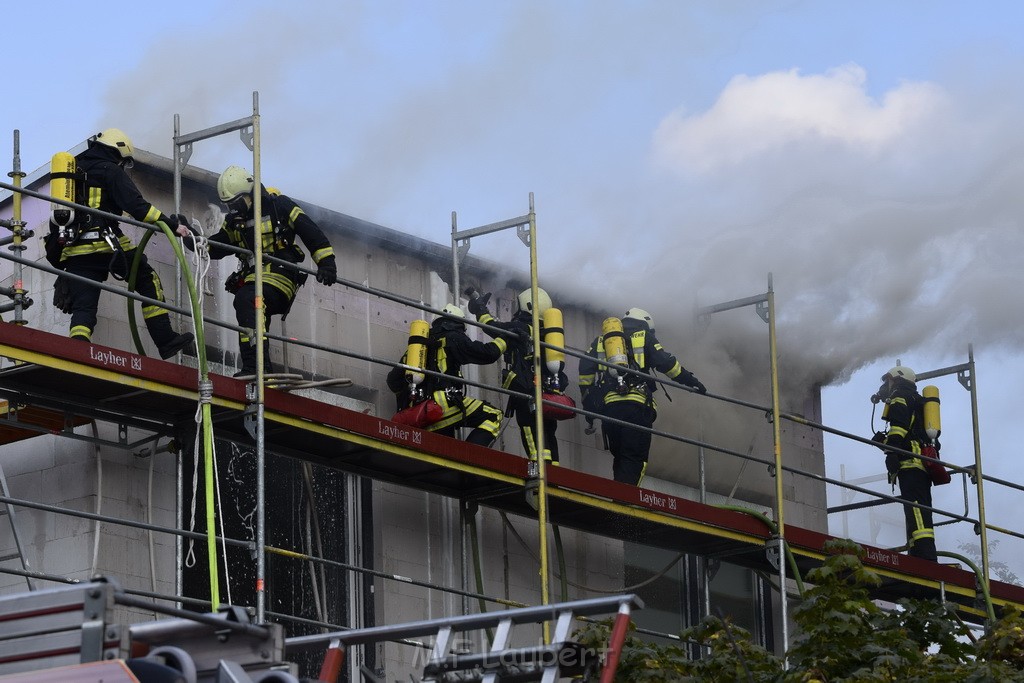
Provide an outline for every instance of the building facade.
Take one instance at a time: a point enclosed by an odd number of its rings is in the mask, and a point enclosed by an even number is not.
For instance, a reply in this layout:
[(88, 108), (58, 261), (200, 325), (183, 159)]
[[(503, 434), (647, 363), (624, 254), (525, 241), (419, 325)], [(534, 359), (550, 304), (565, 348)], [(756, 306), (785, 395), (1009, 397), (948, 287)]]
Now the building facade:
[[(332, 561), (328, 566), (270, 554), (267, 591), (272, 618), (301, 617), (288, 628), (297, 633), (316, 632), (316, 624), (355, 627), (435, 618), (481, 610), (478, 593), (508, 603), (536, 604), (541, 601), (537, 519), (488, 508), (486, 501), (437, 495), (416, 484), (379, 481), (271, 452), (268, 462), (268, 545)], [(319, 389), (308, 396), (352, 410), (388, 418), (395, 408), (384, 379), (391, 366), (374, 360), (397, 361), (406, 349), (410, 321), (430, 315), (406, 304), (364, 290), (386, 292), (439, 309), (453, 300), (451, 248), (351, 217), (340, 207), (315, 207), (282, 186), (326, 232), (337, 255), (339, 276), (362, 290), (341, 283), (327, 289), (309, 278), (284, 323), (275, 317), (268, 332), (331, 350), (272, 340), (270, 354), (275, 366), (315, 379), (349, 378), (350, 386)], [(2, 446), (2, 463), (12, 497), (168, 527), (206, 529), (202, 518), (193, 524), (193, 504), (202, 510), (202, 492), (187, 428), (174, 445), (118, 425), (99, 422), (76, 427), (77, 438), (45, 435)], [(553, 528), (553, 600), (576, 599), (610, 592), (634, 591), (648, 603), (634, 618), (653, 637), (673, 634), (719, 608), (771, 646), (778, 630), (778, 599), (761, 576), (722, 557), (706, 557), (631, 540), (627, 531), (606, 535)], [(671, 401), (661, 400), (657, 429), (690, 439), (691, 444), (656, 436), (644, 490), (711, 504), (743, 507), (772, 516), (775, 476), (762, 462), (772, 459), (772, 427), (762, 413), (675, 390)], [(16, 519), (30, 567), (45, 574), (77, 580), (98, 573), (113, 576), (130, 589), (205, 598), (204, 548), (169, 534), (23, 508)], [(217, 444), (221, 515), (228, 538), (253, 539), (252, 444), (223, 441)], [(509, 320), (519, 291), (528, 285), (528, 254), (524, 248), (519, 271), (469, 255), (461, 264), (461, 283), (494, 293), (491, 304), (498, 319)], [(611, 478), (611, 461), (599, 433), (587, 434), (583, 418), (559, 423), (560, 467)], [(788, 523), (826, 533), (825, 483), (786, 472), (782, 482)], [(192, 167), (183, 174), (181, 211), (216, 232), (223, 214), (215, 192), (217, 174)], [(66, 335), (68, 318), (51, 307), (53, 275), (27, 267), (22, 278), (35, 303), (26, 313), (27, 326)], [(139, 150), (132, 175), (145, 197), (168, 214), (173, 208), (171, 161)], [(781, 429), (786, 465), (824, 475), (822, 432), (787, 422)], [(596, 299), (591, 306), (563, 305), (541, 272), (540, 281), (564, 313), (567, 348), (585, 350), (607, 314)], [(93, 343), (132, 351), (126, 299), (104, 292)], [(205, 316), (234, 323), (232, 299), (222, 286), (236, 259), (214, 261), (202, 286)], [(389, 644), (367, 650), (362, 662), (397, 679), (416, 672), (417, 650), (407, 645)], [(157, 234), (145, 249), (172, 301), (185, 301), (173, 249)], [(206, 340), (212, 371), (231, 375), (238, 366), (236, 332), (207, 324)], [(247, 550), (227, 549), (233, 603), (252, 604), (252, 560)], [(49, 208), (42, 200), (27, 198), (22, 208), (27, 228), (34, 231), (25, 258), (40, 261)], [(817, 386), (784, 391), (782, 410), (820, 422), (820, 400)], [(522, 456), (518, 429), (508, 418), (494, 449)], [(467, 368), (467, 379), (492, 386), (501, 384), (501, 365)], [(751, 377), (748, 395), (768, 398), (767, 353), (764, 373)], [(24, 576), (0, 573), (0, 592), (24, 590)], [(46, 192), (46, 175), (43, 169), (26, 179), (26, 188)], [(468, 391), (504, 408), (502, 393), (473, 387)], [(578, 401), (576, 361), (566, 359), (571, 393)], [(679, 359), (713, 388), (717, 377), (689, 364), (684, 351)], [(0, 555), (14, 545), (7, 529), (0, 526)], [(0, 263), (4, 286), (14, 278), (11, 262)], [(11, 199), (0, 195), (0, 216), (11, 217)], [(681, 345), (659, 328), (659, 337), (671, 351)], [(138, 242), (141, 228), (124, 227)], [(470, 327), (471, 336), (486, 338), (482, 331)], [(540, 631), (519, 637), (540, 639)], [(188, 322), (174, 316), (181, 330)]]

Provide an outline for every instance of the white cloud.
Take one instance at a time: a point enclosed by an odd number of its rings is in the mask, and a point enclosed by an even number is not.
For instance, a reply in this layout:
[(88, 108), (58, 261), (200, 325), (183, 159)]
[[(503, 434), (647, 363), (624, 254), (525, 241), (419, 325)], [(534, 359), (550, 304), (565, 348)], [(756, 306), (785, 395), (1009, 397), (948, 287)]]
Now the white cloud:
[(674, 112), (661, 122), (653, 138), (657, 157), (668, 167), (680, 170), (715, 171), (738, 164), (750, 158), (795, 144), (838, 145), (871, 155), (913, 133), (917, 127), (944, 108), (947, 97), (939, 87), (928, 83), (905, 83), (891, 90), (879, 101), (871, 97), (866, 90), (867, 76), (863, 68), (854, 63), (828, 70), (825, 74), (803, 75), (796, 69), (773, 72), (757, 76), (738, 75), (730, 81), (712, 107), (702, 114), (688, 116), (685, 111)]

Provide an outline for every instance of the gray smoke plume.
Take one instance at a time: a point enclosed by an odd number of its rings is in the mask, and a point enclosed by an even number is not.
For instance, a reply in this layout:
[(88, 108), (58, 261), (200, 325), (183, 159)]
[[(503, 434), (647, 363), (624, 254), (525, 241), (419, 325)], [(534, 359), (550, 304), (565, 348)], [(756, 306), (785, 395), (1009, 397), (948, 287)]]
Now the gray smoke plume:
[[(703, 80), (707, 60), (731, 50), (738, 7), (749, 13), (748, 28), (762, 11), (726, 2), (713, 12), (657, 3), (626, 12), (616, 3), (592, 3), (577, 17), (538, 2), (500, 9), (461, 7), (457, 18), (427, 7), (413, 17), (396, 7), (370, 11), (356, 2), (293, 12), (261, 7), (190, 31), (189, 48), (169, 53), (163, 44), (144, 53), (138, 67), (109, 86), (109, 110), (98, 124), (123, 126), (145, 148), (167, 154), (173, 113), (181, 113), (185, 132), (249, 115), (254, 90), (260, 91), (264, 179), (292, 196), (445, 243), (454, 209), (462, 225), (482, 224), (526, 213), (528, 192), (536, 192), (542, 281), (560, 296), (618, 312), (637, 304), (656, 314), (662, 336), (725, 373), (762, 371), (767, 329), (753, 314), (722, 313), (699, 335), (694, 308), (766, 292), (768, 273), (774, 275), (782, 377), (795, 386), (842, 381), (864, 364), (914, 348), (961, 350), (965, 344), (1006, 345), (1021, 337), (1021, 318), (1004, 311), (1019, 306), (1022, 272), (1011, 260), (1021, 247), (1019, 188), (1024, 177), (1018, 95), (972, 73), (944, 84), (906, 82), (873, 94), (866, 71), (853, 63), (806, 75), (794, 69), (736, 76), (719, 84), (717, 96), (692, 102), (687, 94)], [(248, 151), (233, 137), (198, 144), (192, 163), (217, 171), (231, 162), (248, 165)], [(481, 239), (473, 253), (528, 265), (524, 249)], [(257, 51), (249, 41), (269, 24), (278, 38)], [(474, 25), (472, 34), (453, 33), (456, 20)]]

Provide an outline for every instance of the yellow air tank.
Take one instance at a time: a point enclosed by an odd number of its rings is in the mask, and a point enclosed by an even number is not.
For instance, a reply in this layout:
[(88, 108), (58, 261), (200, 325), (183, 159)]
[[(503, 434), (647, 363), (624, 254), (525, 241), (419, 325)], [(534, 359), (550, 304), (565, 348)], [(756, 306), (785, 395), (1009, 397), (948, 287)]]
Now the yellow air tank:
[[(426, 367), (427, 361), (427, 346), (430, 327), (428, 322), (424, 320), (415, 320), (410, 323), (408, 343), (406, 358), (406, 365), (412, 368), (422, 369)], [(407, 368), (406, 374), (407, 378), (415, 387), (424, 381), (425, 374)]]
[(934, 441), (941, 433), (939, 389), (935, 386), (929, 385), (923, 388), (922, 393), (924, 400), (923, 414), (924, 416), (924, 429), (929, 438)]
[[(603, 343), (605, 354), (605, 360), (610, 363), (624, 367), (628, 365), (628, 357), (626, 353), (625, 340), (621, 319), (610, 317), (603, 321), (602, 328)], [(608, 370), (613, 374), (619, 374), (612, 368)]]
[[(76, 169), (75, 158), (70, 153), (62, 151), (54, 154), (51, 160), (51, 170), (50, 191), (51, 197), (70, 202), (75, 202), (75, 183), (74, 176)], [(60, 204), (51, 203), (51, 218), (56, 225), (65, 226), (71, 223), (74, 218), (74, 209)]]
[(556, 349), (548, 347), (543, 349), (543, 355), (547, 369), (552, 375), (556, 375), (562, 371), (564, 367), (565, 356), (564, 349), (565, 343), (562, 312), (558, 308), (551, 307), (544, 311), (542, 318), (543, 339), (544, 343), (560, 348)]

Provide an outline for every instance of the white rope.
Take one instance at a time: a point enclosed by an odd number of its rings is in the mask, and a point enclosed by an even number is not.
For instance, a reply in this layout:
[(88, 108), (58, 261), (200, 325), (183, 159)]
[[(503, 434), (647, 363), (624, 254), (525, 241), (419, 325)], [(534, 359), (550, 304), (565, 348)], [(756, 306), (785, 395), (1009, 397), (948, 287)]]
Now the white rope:
[[(192, 221), (192, 238), (194, 242), (194, 248), (192, 252), (192, 269), (196, 294), (197, 309), (192, 318), (193, 332), (198, 344), (199, 336), (197, 326), (204, 307), (205, 289), (203, 285), (211, 266), (208, 248), (208, 241), (199, 222)], [(219, 521), (227, 603), (231, 605), (231, 584), (227, 553), (226, 536), (222, 511), (222, 495), (215, 441), (211, 451), (214, 474), (216, 512)], [(198, 486), (199, 484), (199, 461), (202, 450), (202, 403), (198, 403), (194, 419), (196, 426), (196, 434), (193, 446), (194, 461), (192, 495), (190, 514), (189, 531), (195, 531)], [(195, 541), (190, 537), (185, 562), (186, 567), (191, 568), (195, 566)], [(201, 368), (197, 367), (198, 380), (202, 381)], [(208, 528), (207, 533), (217, 533)]]
[[(202, 227), (198, 222), (194, 222), (192, 238), (196, 244), (192, 254), (192, 271), (194, 276), (197, 295), (198, 311), (194, 311), (191, 320), (194, 335), (198, 343), (199, 339), (196, 318), (203, 311), (203, 299), (204, 293), (202, 285), (203, 278), (209, 267), (208, 253), (205, 248), (205, 237), (202, 232)], [(202, 445), (202, 403), (197, 405), (194, 417), (196, 428), (193, 449), (193, 458), (194, 462), (189, 525), (188, 530), (194, 533), (196, 520), (197, 496), (199, 481), (199, 463)], [(186, 568), (192, 568), (196, 565), (195, 546), (195, 538), (189, 538), (188, 547), (184, 561)], [(203, 254), (207, 255), (205, 267), (203, 263)], [(197, 375), (202, 371), (197, 366)]]

